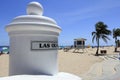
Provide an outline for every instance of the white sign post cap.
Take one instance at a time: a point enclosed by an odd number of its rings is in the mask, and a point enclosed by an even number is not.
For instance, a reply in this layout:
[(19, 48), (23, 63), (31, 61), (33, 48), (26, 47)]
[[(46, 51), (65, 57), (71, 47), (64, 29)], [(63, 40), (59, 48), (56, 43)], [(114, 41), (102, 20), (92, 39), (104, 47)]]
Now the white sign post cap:
[(30, 2), (27, 7), (27, 14), (30, 15), (42, 15), (43, 13), (43, 8), (41, 4), (37, 2)]
[(43, 16), (42, 17), (43, 12), (43, 8), (41, 4), (37, 2), (30, 2), (27, 7), (27, 15), (17, 16), (19, 17), (14, 18), (12, 22), (6, 26), (6, 30), (9, 34), (9, 32), (18, 31), (48, 31), (55, 32), (59, 34), (61, 32), (61, 28), (57, 25), (56, 21), (50, 18)]

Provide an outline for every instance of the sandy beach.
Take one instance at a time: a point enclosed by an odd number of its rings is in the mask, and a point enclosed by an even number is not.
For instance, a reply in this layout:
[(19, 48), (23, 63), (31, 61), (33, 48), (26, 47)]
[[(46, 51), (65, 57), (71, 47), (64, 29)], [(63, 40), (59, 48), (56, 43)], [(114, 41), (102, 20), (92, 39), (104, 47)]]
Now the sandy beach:
[(84, 73), (88, 71), (92, 65), (98, 62), (101, 62), (103, 59), (89, 54), (85, 52), (86, 53), (75, 53), (71, 52), (74, 50), (71, 50), (67, 52), (59, 51), (59, 67), (60, 73), (62, 71), (71, 73), (79, 76)]
[[(99, 63), (104, 61), (104, 59), (100, 57), (96, 56), (94, 56), (96, 49), (97, 48), (86, 48), (83, 54), (81, 51), (81, 49), (79, 53), (73, 53), (73, 49), (72, 49), (67, 52), (62, 51), (64, 50), (59, 50), (58, 53), (59, 71), (62, 72), (66, 72), (74, 74), (81, 77), (83, 74), (87, 73), (94, 64)], [(0, 56), (0, 77), (7, 76), (8, 76), (9, 66), (9, 55), (5, 54), (4, 54)], [(112, 54), (117, 54), (112, 51), (114, 51), (114, 47), (106, 47), (104, 48), (100, 48), (101, 50), (103, 49), (107, 50), (107, 55)]]
[(7, 76), (8, 76), (9, 70), (9, 55), (5, 54), (4, 54), (0, 56), (0, 77)]

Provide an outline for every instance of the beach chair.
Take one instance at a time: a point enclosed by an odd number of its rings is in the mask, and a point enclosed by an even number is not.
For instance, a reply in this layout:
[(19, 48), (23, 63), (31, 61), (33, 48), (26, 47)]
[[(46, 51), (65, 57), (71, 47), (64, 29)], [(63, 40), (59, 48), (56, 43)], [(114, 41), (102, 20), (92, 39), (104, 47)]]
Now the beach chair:
[(63, 49), (65, 51), (63, 52), (68, 52), (69, 51), (69, 47), (68, 49), (67, 47)]
[(66, 52), (67, 52), (73, 48), (73, 46), (67, 46), (63, 49), (65, 53)]
[(67, 52), (72, 48), (68, 46), (63, 49), (65, 53), (66, 52)]

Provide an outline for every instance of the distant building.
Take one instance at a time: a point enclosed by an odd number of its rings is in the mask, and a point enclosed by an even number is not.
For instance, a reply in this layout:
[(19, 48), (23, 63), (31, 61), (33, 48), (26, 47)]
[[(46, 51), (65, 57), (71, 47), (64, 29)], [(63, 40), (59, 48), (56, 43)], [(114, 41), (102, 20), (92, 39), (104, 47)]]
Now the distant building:
[(74, 47), (85, 47), (85, 41), (88, 39), (81, 38), (77, 38), (75, 39), (74, 40)]

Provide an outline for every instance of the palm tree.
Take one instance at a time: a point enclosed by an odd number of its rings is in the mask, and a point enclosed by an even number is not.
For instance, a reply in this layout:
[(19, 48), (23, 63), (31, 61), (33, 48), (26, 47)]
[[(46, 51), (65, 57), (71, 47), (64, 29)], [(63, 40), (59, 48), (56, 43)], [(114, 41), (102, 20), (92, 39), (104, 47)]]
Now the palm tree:
[(107, 39), (110, 40), (108, 37), (108, 35), (112, 34), (111, 33), (111, 31), (107, 29), (107, 25), (102, 22), (97, 22), (95, 25), (95, 31), (92, 32), (92, 37), (93, 35), (92, 41), (93, 43), (96, 38), (97, 48), (97, 50), (95, 56), (96, 56), (100, 55), (98, 54), (99, 50), (99, 40), (102, 39), (106, 42), (107, 42)]
[(114, 27), (113, 32), (113, 38), (115, 38), (115, 50), (113, 51), (117, 52), (117, 41), (118, 41), (117, 37), (120, 37), (120, 28), (115, 29)]

